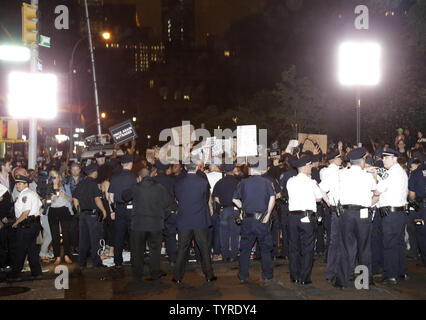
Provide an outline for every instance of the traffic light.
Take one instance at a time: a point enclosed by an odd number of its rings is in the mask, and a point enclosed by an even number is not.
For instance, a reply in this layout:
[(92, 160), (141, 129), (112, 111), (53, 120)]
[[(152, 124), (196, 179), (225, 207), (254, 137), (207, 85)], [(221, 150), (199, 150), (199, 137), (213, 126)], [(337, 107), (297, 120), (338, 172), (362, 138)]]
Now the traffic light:
[(22, 39), (24, 43), (33, 43), (37, 42), (37, 37), (38, 33), (37, 28), (37, 24), (38, 20), (37, 15), (37, 10), (34, 5), (31, 5), (26, 3), (22, 3)]

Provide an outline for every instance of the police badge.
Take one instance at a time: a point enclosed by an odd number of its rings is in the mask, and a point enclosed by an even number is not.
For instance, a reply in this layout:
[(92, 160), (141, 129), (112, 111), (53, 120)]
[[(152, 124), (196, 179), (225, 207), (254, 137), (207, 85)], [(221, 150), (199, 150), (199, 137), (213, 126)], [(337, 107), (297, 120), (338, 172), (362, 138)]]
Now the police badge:
[(27, 199), (27, 196), (25, 196), (22, 198), (22, 202), (25, 203), (26, 203)]

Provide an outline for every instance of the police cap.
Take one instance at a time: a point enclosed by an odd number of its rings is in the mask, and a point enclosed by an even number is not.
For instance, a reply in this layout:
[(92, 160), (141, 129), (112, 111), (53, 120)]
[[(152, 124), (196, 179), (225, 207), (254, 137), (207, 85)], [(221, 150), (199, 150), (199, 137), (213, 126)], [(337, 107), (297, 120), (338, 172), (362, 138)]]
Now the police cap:
[(155, 167), (159, 170), (167, 170), (169, 166), (168, 164), (163, 164), (160, 160), (156, 160), (155, 163)]
[(340, 151), (332, 151), (328, 153), (327, 156), (327, 160), (332, 160), (338, 157), (341, 157), (340, 153), (338, 152)]
[(106, 153), (104, 151), (100, 151), (98, 152), (94, 155), (96, 159), (97, 158), (100, 158), (105, 157)]
[(318, 155), (312, 155), (311, 157), (312, 163), (319, 162), (321, 159), (321, 154), (316, 154)]
[(27, 184), (31, 183), (31, 181), (28, 177), (21, 175), (17, 175), (15, 179), (16, 184), (17, 183), (19, 182), (24, 183), (29, 183)]
[(417, 159), (421, 161), (422, 162), (426, 161), (426, 157), (424, 153), (418, 150), (413, 152), (413, 157), (411, 158), (416, 159)]
[(365, 158), (365, 163), (371, 166), (374, 166), (374, 162), (372, 158), (372, 157), (369, 156)]
[(93, 164), (95, 163), (89, 165), (84, 168), (84, 171), (86, 175), (89, 175), (94, 172), (98, 170), (98, 168), (97, 164)]
[(120, 159), (120, 163), (123, 164), (133, 162), (133, 156), (129, 154), (125, 154), (127, 155), (123, 155)]
[(361, 147), (360, 148), (356, 148), (350, 151), (347, 156), (348, 156), (349, 160), (357, 160), (362, 158), (366, 155), (367, 151), (365, 148)]
[(393, 156), (398, 157), (400, 155), (399, 152), (391, 148), (387, 148), (383, 150), (382, 155), (383, 157), (388, 156)]
[(234, 163), (230, 164), (224, 164), (221, 166), (223, 171), (228, 172), (229, 172), (233, 171), (235, 167)]
[(292, 165), (297, 168), (300, 168), (307, 165), (308, 164), (312, 162), (312, 157), (308, 155), (303, 155), (302, 157), (298, 159), (294, 159)]

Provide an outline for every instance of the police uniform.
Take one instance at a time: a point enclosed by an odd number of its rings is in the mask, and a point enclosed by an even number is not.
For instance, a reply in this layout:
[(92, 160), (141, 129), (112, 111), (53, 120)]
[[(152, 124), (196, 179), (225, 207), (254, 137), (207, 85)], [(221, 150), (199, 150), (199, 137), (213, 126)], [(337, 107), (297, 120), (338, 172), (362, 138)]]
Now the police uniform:
[[(72, 197), (79, 201), (80, 210), (81, 212), (79, 222), (79, 264), (80, 268), (86, 268), (87, 264), (87, 257), (90, 249), (93, 267), (103, 267), (102, 262), (98, 254), (98, 250), (100, 247), (100, 241), (103, 230), (102, 222), (99, 221), (98, 216), (98, 206), (96, 205), (95, 198), (102, 198), (102, 193), (98, 186), (97, 181), (91, 177), (88, 176), (78, 184)], [(92, 164), (84, 168), (84, 172), (88, 175), (97, 170), (97, 164)]]
[[(348, 281), (353, 280), (355, 262), (357, 255), (359, 264), (367, 266), (369, 273), (369, 281), (372, 285), (371, 258), (371, 216), (368, 208), (372, 205), (373, 190), (376, 190), (376, 182), (371, 174), (363, 170), (360, 166), (351, 164), (350, 168), (339, 171), (339, 198), (343, 208), (343, 212), (340, 218), (342, 245), (341, 257), (335, 285), (341, 288), (347, 287)], [(350, 161), (361, 160), (366, 154), (366, 148), (356, 148), (347, 154)]]
[[(288, 214), (289, 214), (288, 205), (288, 196), (287, 183), (290, 178), (297, 175), (297, 170), (291, 167), (280, 176), (280, 184), (282, 192), (282, 204), (280, 207), (279, 218), (280, 216), (282, 235), (282, 250), (281, 254), (285, 259), (289, 257), (289, 251), (288, 228), (288, 223), (289, 219)], [(292, 165), (294, 159), (291, 155), (289, 158), (290, 165)]]
[[(130, 189), (137, 184), (137, 178), (131, 171), (123, 169), (118, 175), (112, 176), (108, 192), (114, 194), (115, 212), (114, 237), (114, 262), (116, 267), (121, 267), (123, 263), (123, 259), (122, 254), (125, 240), (129, 238), (130, 232), (131, 209), (126, 207), (129, 205), (122, 199), (122, 192), (125, 190)], [(119, 161), (123, 164), (134, 161), (131, 155), (123, 155)]]
[(417, 220), (416, 229), (416, 233), (417, 241), (420, 251), (423, 263), (426, 268), (426, 166), (423, 160), (423, 156), (419, 160), (423, 161), (416, 170), (412, 171), (409, 178), (408, 187), (409, 191), (414, 192), (416, 197), (415, 199), (419, 204), (419, 209), (415, 216)]
[[(210, 245), (212, 249), (213, 255), (217, 257), (221, 254), (220, 230), (220, 221), (219, 212), (215, 209), (211, 218), (212, 220), (212, 226), (209, 230)], [(199, 172), (205, 175), (209, 182), (210, 191), (211, 195), (215, 186), (218, 181), (224, 177), (222, 172), (213, 171), (206, 174), (198, 169), (197, 173)], [(214, 205), (214, 200), (213, 203)]]
[(243, 216), (243, 220), (241, 224), (240, 259), (239, 272), (238, 276), (241, 282), (247, 282), (249, 275), (249, 263), (251, 250), (256, 239), (262, 253), (261, 257), (262, 273), (262, 278), (266, 281), (273, 279), (273, 270), (271, 252), (272, 254), (272, 238), (269, 221), (265, 223), (261, 222), (261, 217), (267, 214), (270, 197), (275, 196), (275, 192), (270, 181), (262, 176), (252, 176), (242, 180), (238, 185), (233, 195), (233, 199), (241, 200), (242, 204)]
[[(405, 277), (407, 272), (406, 253), (405, 235), (406, 221), (405, 205), (407, 204), (408, 186), (408, 177), (406, 173), (398, 163), (397, 163), (387, 170), (388, 177), (377, 184), (377, 190), (380, 194), (380, 198), (378, 203), (382, 217), (383, 240), (384, 250), (384, 272), (385, 282), (396, 284), (396, 277)], [(391, 148), (383, 150), (383, 157), (393, 156), (397, 157), (399, 153)]]
[[(23, 212), (29, 211), (28, 217), (17, 225), (16, 244), (16, 255), (12, 270), (9, 276), (9, 280), (17, 280), (22, 269), (27, 255), (33, 279), (40, 279), (42, 276), (42, 272), (37, 249), (36, 241), (41, 229), (40, 220), (40, 211), (42, 204), (37, 193), (31, 190), (28, 187), (21, 191), (15, 203), (15, 213), (16, 219), (19, 219)], [(29, 184), (31, 182), (27, 177), (21, 176), (17, 176), (15, 181), (18, 183), (21, 182)]]
[[(311, 278), (315, 240), (316, 221), (314, 217), (317, 209), (316, 201), (322, 198), (322, 194), (315, 180), (303, 173), (299, 172), (297, 175), (289, 179), (287, 183), (287, 187), (289, 198), (289, 254), (290, 280), (294, 283), (300, 283), (304, 285), (312, 283)], [(311, 163), (311, 156), (305, 155), (299, 159), (292, 162), (296, 168), (301, 168)]]
[[(113, 173), (113, 168), (106, 162), (102, 165), (98, 166), (98, 175), (97, 182), (100, 183), (104, 182), (106, 180), (110, 180)], [(103, 150), (95, 154), (95, 159), (101, 158), (106, 156), (106, 154)]]
[[(324, 214), (324, 223), (327, 234), (327, 266), (325, 274), (327, 282), (331, 282), (336, 276), (340, 260), (341, 233), (340, 228), (340, 221), (337, 215), (336, 208), (339, 198), (339, 192), (338, 188), (339, 184), (339, 172), (340, 168), (336, 164), (332, 163), (327, 167), (320, 170), (321, 182), (319, 185), (320, 189), (328, 195), (329, 201), (331, 206), (326, 208)], [(339, 152), (333, 151), (327, 155), (327, 160), (330, 161), (341, 156)], [(331, 224), (327, 224), (329, 220)]]
[[(235, 219), (239, 214), (239, 211), (233, 206), (232, 198), (239, 182), (232, 174), (227, 175), (221, 179), (215, 184), (212, 195), (213, 199), (218, 198), (220, 203), (219, 225), (220, 227), (219, 233), (222, 257), (224, 261), (234, 261), (237, 259), (238, 251), (238, 240), (240, 232), (240, 227), (236, 224)], [(234, 168), (234, 164), (225, 164), (223, 168), (225, 172), (232, 172)]]
[[(173, 265), (176, 261), (176, 255), (177, 243), (176, 239), (177, 229), (176, 225), (177, 215), (177, 208), (176, 203), (166, 215), (163, 233), (164, 235), (168, 260)], [(165, 187), (172, 199), (174, 199), (174, 188), (175, 180), (172, 176), (164, 174), (166, 169), (167, 171), (168, 165), (163, 164), (158, 159), (155, 164), (157, 168), (157, 175), (152, 179), (159, 183), (164, 187)]]
[(203, 178), (192, 172), (187, 174), (182, 178), (178, 179), (175, 185), (174, 190), (175, 195), (178, 202), (177, 227), (178, 233), (178, 241), (177, 256), (173, 281), (177, 283), (181, 282), (184, 275), (184, 269), (186, 261), (186, 257), (192, 238), (195, 237), (195, 240), (200, 250), (202, 269), (207, 281), (212, 281), (217, 279), (214, 275), (210, 256), (208, 238), (208, 229), (211, 225), (211, 218), (208, 204), (209, 198), (209, 191), (208, 180)]

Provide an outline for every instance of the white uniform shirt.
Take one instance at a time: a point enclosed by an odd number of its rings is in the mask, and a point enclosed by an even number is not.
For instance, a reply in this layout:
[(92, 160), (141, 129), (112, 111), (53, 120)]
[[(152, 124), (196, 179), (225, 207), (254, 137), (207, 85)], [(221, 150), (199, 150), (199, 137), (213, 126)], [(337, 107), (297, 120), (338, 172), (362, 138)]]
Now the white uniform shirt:
[(404, 206), (407, 202), (408, 186), (408, 176), (399, 164), (395, 164), (387, 171), (388, 175), (387, 178), (379, 182), (377, 186), (377, 191), (381, 192), (378, 206), (381, 207), (387, 206), (398, 207)]
[(361, 169), (361, 167), (352, 165), (351, 168), (339, 171), (339, 198), (342, 205), (357, 205), (365, 207), (370, 207), (372, 204), (372, 191), (376, 190), (377, 185), (372, 175), (369, 173)]
[[(19, 193), (17, 189), (16, 184), (15, 185), (12, 192), (12, 198), (13, 202), (15, 202), (19, 195)], [(36, 185), (35, 181), (32, 181), (29, 185), (29, 189), (33, 190), (35, 193), (37, 188), (37, 183)]]
[(222, 179), (223, 176), (221, 172), (210, 172), (205, 175), (207, 176), (210, 186), (210, 190), (211, 194), (212, 194), (215, 184), (221, 179)]
[(311, 210), (316, 212), (316, 199), (322, 199), (322, 194), (315, 180), (311, 179), (306, 175), (302, 173), (297, 174), (299, 175), (293, 177), (289, 179), (287, 183), (287, 187), (289, 198), (289, 211), (299, 211)]
[(39, 216), (41, 211), (42, 202), (41, 202), (39, 197), (36, 192), (33, 191), (28, 188), (27, 188), (20, 192), (18, 197), (15, 203), (15, 215), (17, 219), (21, 216), (22, 213), (28, 210), (30, 210), (30, 212), (28, 216)]
[(321, 179), (321, 183), (318, 185), (323, 192), (328, 193), (328, 197), (331, 205), (336, 206), (339, 199), (339, 170), (340, 170), (338, 166), (334, 164), (330, 164), (328, 168), (323, 168), (320, 172)]

